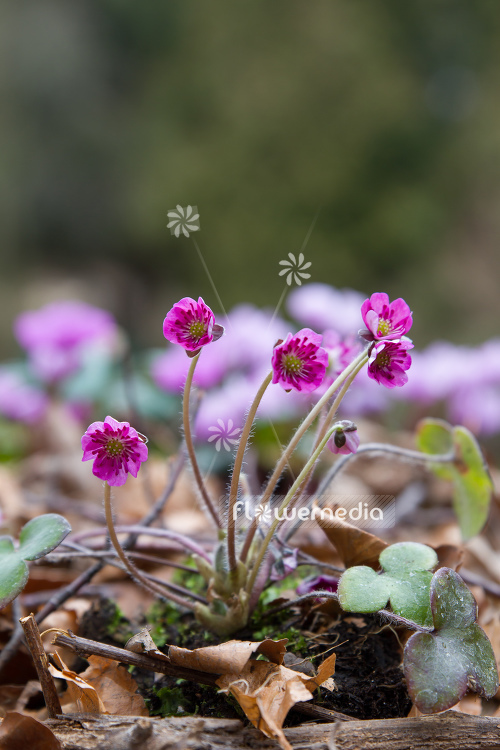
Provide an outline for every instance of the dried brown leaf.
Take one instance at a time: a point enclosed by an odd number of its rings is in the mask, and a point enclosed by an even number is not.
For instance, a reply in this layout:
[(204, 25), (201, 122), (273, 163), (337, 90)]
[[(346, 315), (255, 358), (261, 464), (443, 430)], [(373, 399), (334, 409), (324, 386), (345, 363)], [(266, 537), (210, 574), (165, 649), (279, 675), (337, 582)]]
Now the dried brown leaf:
[(141, 695), (137, 694), (137, 684), (125, 667), (119, 665), (116, 661), (96, 656), (90, 656), (88, 659), (90, 666), (78, 676), (93, 687), (97, 693), (107, 713), (115, 715), (134, 716), (150, 716), (144, 701)]
[(130, 651), (135, 653), (146, 654), (167, 661), (171, 660), (157, 648), (149, 632), (148, 628), (144, 628), (138, 633), (131, 637), (126, 643), (125, 648)]
[(0, 750), (62, 750), (62, 746), (60, 742), (49, 728), (40, 722), (31, 717), (13, 711), (7, 713), (5, 718), (0, 726)]
[(52, 655), (57, 664), (58, 662), (59, 670), (49, 663), (49, 669), (52, 676), (67, 681), (67, 689), (65, 698), (63, 702), (66, 705), (70, 704), (75, 706), (77, 712), (95, 714), (107, 713), (107, 712), (95, 688), (66, 666), (57, 652)]
[(237, 673), (227, 674), (219, 678), (216, 683), (223, 690), (232, 694), (236, 699), (253, 725), (269, 737), (276, 739), (284, 750), (291, 750), (291, 746), (286, 739), (282, 730), (283, 723), (291, 707), (300, 701), (306, 701), (310, 699), (314, 690), (322, 683), (329, 679), (335, 670), (335, 654), (323, 662), (315, 678), (311, 679), (308, 675), (289, 669), (284, 666), (258, 660), (250, 659), (242, 670)]
[(276, 664), (282, 664), (286, 648), (287, 639), (276, 641), (265, 639), (264, 641), (256, 642), (232, 640), (216, 646), (207, 647), (190, 650), (174, 646), (169, 646), (169, 658), (172, 663), (184, 667), (219, 675), (239, 673), (244, 667), (253, 653), (260, 653), (264, 655), (272, 662)]
[[(316, 516), (316, 521), (337, 551), (346, 568), (358, 565), (366, 565), (379, 570), (379, 555), (388, 545), (381, 539), (340, 519), (332, 520)], [(332, 507), (333, 512), (336, 509)]]

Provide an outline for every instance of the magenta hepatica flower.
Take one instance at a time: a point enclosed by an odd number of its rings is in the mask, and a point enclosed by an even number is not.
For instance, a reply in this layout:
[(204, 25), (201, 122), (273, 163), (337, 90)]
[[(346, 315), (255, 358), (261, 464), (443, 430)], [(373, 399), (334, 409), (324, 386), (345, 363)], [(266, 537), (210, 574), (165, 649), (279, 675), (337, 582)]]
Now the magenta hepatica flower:
[(356, 453), (359, 446), (360, 440), (359, 436), (357, 432), (357, 428), (355, 424), (346, 420), (339, 423), (338, 427), (329, 439), (327, 444), (332, 453), (346, 455)]
[(119, 422), (108, 415), (102, 423), (98, 421), (91, 424), (82, 438), (83, 461), (93, 459), (93, 474), (112, 486), (122, 486), (126, 481), (128, 472), (136, 478), (141, 463), (148, 459), (148, 449), (144, 442), (135, 429), (126, 422)]
[(117, 327), (112, 315), (108, 312), (80, 301), (65, 300), (51, 303), (38, 310), (27, 311), (18, 316), (14, 324), (14, 332), (20, 344), (29, 354), (32, 366), (35, 372), (42, 380), (51, 382), (59, 380), (77, 371), (82, 364), (85, 351), (89, 346), (98, 345), (113, 346), (117, 338)]
[(406, 372), (411, 365), (411, 357), (408, 353), (409, 349), (413, 348), (413, 343), (405, 337), (399, 341), (379, 341), (373, 345), (370, 354), (368, 364), (368, 376), (390, 389), (398, 386), (402, 386), (407, 382), (408, 378)]
[(387, 293), (373, 293), (371, 297), (363, 302), (361, 309), (363, 320), (367, 327), (366, 331), (359, 332), (367, 341), (382, 340), (393, 340), (402, 338), (410, 329), (412, 325), (412, 313), (406, 302), (400, 298), (390, 303)]
[(323, 337), (306, 327), (294, 335), (289, 333), (286, 340), (274, 347), (272, 359), (273, 376), (272, 383), (278, 383), (286, 390), (294, 390), (302, 392), (312, 392), (323, 382), (328, 364), (328, 352), (320, 346)]
[(338, 587), (338, 578), (324, 574), (322, 574), (317, 576), (308, 578), (300, 583), (296, 590), (297, 594), (300, 596), (317, 591), (329, 591), (336, 592)]
[(188, 353), (196, 353), (202, 347), (221, 337), (224, 328), (215, 324), (214, 312), (204, 303), (203, 299), (199, 297), (197, 303), (193, 298), (185, 297), (173, 306), (165, 318), (163, 325), (163, 332), (166, 339), (171, 342), (180, 344)]

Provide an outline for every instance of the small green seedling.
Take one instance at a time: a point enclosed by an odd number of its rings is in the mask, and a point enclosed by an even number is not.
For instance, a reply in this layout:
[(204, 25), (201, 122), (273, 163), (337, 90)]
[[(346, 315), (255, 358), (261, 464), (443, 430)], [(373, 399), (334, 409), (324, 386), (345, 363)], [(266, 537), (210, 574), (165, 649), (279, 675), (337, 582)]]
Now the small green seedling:
[(438, 563), (437, 555), (433, 549), (423, 544), (407, 542), (392, 545), (383, 550), (379, 558), (380, 564), (384, 572), (378, 574), (369, 566), (355, 566), (347, 569), (339, 581), (338, 594), (341, 607), (346, 611), (367, 613), (376, 612), (384, 608), (389, 601), (395, 614), (424, 626), (432, 626), (429, 594), (432, 577), (432, 570)]
[(485, 633), (476, 623), (477, 605), (471, 593), (459, 575), (449, 568), (440, 568), (433, 577), (430, 589), (430, 598), (434, 630), (428, 633), (418, 632), (407, 641), (404, 653), (404, 672), (410, 696), (418, 709), (424, 713), (435, 713), (449, 709), (463, 697), (469, 688), (485, 698), (493, 698), (499, 686), (498, 675), (493, 649)]
[(457, 457), (457, 461), (439, 464), (429, 464), (436, 475), (453, 483), (453, 504), (463, 539), (467, 540), (480, 532), (487, 520), (493, 489), (493, 484), (479, 446), (471, 432), (462, 426), (453, 427), (443, 420), (429, 418), (421, 421), (417, 429), (417, 445), (422, 452), (429, 454), (444, 454), (454, 452)]
[(9, 536), (0, 536), (0, 610), (17, 597), (27, 583), (29, 572), (26, 562), (35, 560), (46, 555), (61, 543), (71, 530), (71, 526), (65, 518), (57, 514), (45, 514), (29, 521), (20, 532), (18, 547), (14, 546), (14, 540)]

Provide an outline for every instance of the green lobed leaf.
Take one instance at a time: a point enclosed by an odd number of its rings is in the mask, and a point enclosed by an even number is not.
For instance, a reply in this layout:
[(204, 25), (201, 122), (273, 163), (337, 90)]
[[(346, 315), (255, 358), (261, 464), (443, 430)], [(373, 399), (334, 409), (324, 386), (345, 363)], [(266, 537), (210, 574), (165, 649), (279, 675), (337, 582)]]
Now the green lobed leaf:
[(19, 539), (20, 543), (18, 553), (23, 560), (33, 561), (47, 554), (61, 543), (71, 530), (71, 526), (66, 519), (58, 514), (46, 514), (30, 520), (23, 528), (20, 533)]
[(365, 613), (378, 611), (386, 606), (390, 596), (390, 586), (386, 578), (377, 574), (373, 569), (367, 566), (353, 566), (345, 571), (339, 582), (338, 589), (339, 604), (346, 611)]
[(386, 607), (388, 600), (396, 614), (423, 625), (432, 625), (430, 606), (430, 585), (432, 578), (431, 569), (437, 565), (438, 560), (435, 551), (428, 546), (411, 542), (392, 545), (383, 550), (379, 559), (384, 572), (377, 574), (372, 568), (365, 566), (354, 566), (346, 570), (339, 581), (338, 589), (339, 603), (344, 610), (358, 612), (375, 612)]
[(477, 609), (476, 602), (465, 584), (456, 572), (448, 568), (441, 568), (433, 577), (431, 584), (431, 604), (434, 626), (433, 633), (416, 633), (407, 642), (404, 653), (404, 672), (410, 696), (418, 709), (424, 713), (435, 713), (449, 709), (463, 697), (469, 687), (484, 697), (491, 698), (498, 689), (498, 675), (494, 653), (490, 643), (484, 632), (475, 622)]
[(13, 554), (4, 554), (0, 553), (0, 569), (2, 573), (0, 577), (0, 610), (4, 607), (21, 592), (26, 585), (29, 573), (27, 564), (14, 552)]
[(417, 431), (417, 445), (422, 452), (432, 454), (448, 453), (454, 448), (457, 458), (456, 462), (438, 465), (434, 464), (430, 467), (436, 475), (453, 482), (453, 502), (462, 537), (466, 540), (479, 533), (487, 520), (493, 489), (493, 484), (479, 446), (471, 432), (462, 426), (452, 427), (442, 420), (427, 419), (420, 422)]

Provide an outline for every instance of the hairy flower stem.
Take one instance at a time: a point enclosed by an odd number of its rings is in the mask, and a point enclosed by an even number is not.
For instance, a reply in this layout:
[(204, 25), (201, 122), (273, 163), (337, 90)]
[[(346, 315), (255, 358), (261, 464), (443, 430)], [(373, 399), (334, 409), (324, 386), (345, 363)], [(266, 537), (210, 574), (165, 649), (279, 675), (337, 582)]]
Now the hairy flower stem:
[(306, 478), (311, 468), (319, 457), (324, 449), (331, 435), (334, 431), (336, 427), (332, 427), (323, 438), (318, 446), (302, 470), (282, 502), (273, 520), (263, 541), (251, 571), (247, 586), (247, 591), (250, 596), (261, 565), (263, 561), (269, 545), (275, 533), (277, 526), (284, 520), (282, 514), (292, 500)]
[[(365, 361), (362, 361), (354, 371), (349, 376), (344, 383), (341, 389), (334, 400), (323, 422), (318, 431), (313, 449), (316, 449), (320, 442), (323, 438), (341, 403), (356, 376), (365, 365)], [(309, 474), (304, 483), (302, 489), (295, 499), (297, 503), (305, 493), (314, 471), (314, 464), (310, 469)]]
[(348, 462), (362, 454), (386, 455), (397, 458), (404, 461), (428, 464), (450, 463), (456, 460), (455, 452), (451, 452), (446, 454), (429, 454), (382, 443), (366, 443), (358, 448), (356, 454), (343, 455), (331, 468), (322, 481), (316, 493), (317, 497), (319, 497), (326, 492), (329, 486), (338, 474), (344, 469)]
[(273, 372), (271, 371), (264, 379), (252, 403), (245, 422), (239, 442), (237, 453), (235, 458), (230, 488), (229, 495), (227, 529), (227, 544), (229, 571), (234, 571), (237, 567), (237, 563), (235, 547), (235, 521), (233, 509), (237, 499), (238, 493), (239, 480), (245, 452), (252, 427), (258, 407), (267, 388), (271, 381)]
[[(367, 348), (353, 360), (353, 361), (338, 377), (312, 409), (302, 422), (286, 447), (277, 463), (260, 500), (261, 505), (264, 507), (269, 500), (276, 485), (290, 457), (294, 451), (302, 437), (309, 428), (324, 407), (337, 390), (354, 371), (358, 372), (368, 360)], [(254, 519), (249, 529), (241, 552), (240, 559), (245, 562), (257, 528), (257, 520)]]
[(221, 529), (221, 524), (219, 518), (212, 501), (205, 486), (198, 464), (193, 442), (190, 423), (189, 406), (190, 396), (195, 368), (201, 353), (200, 351), (191, 361), (186, 380), (183, 397), (183, 417), (184, 437), (194, 477), (203, 500), (211, 515), (217, 528)]
[(111, 502), (111, 489), (108, 483), (104, 482), (104, 502), (106, 522), (110, 538), (114, 548), (119, 558), (134, 580), (138, 581), (148, 590), (160, 597), (171, 600), (185, 608), (195, 610), (195, 605), (187, 601), (173, 592), (165, 589), (151, 581), (137, 569), (135, 565), (128, 559), (118, 539), (114, 526)]

